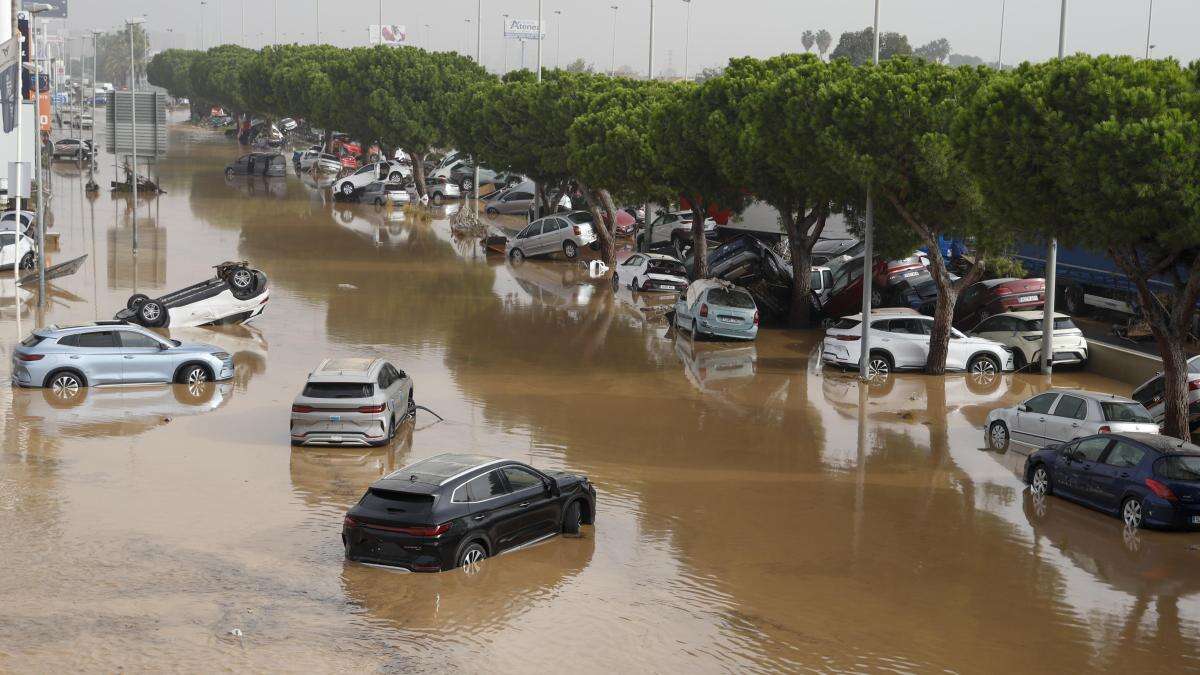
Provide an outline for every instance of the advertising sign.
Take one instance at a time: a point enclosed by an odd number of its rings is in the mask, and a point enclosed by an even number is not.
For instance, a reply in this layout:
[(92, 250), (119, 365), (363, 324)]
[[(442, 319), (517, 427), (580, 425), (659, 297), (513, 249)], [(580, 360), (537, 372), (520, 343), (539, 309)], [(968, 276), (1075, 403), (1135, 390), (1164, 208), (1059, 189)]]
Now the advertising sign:
[[(371, 44), (384, 44), (390, 46), (399, 46), (406, 42), (407, 36), (405, 25), (385, 25), (373, 24), (369, 26), (369, 39)], [(382, 33), (382, 41), (380, 37)]]
[(504, 37), (511, 39), (537, 40), (545, 38), (544, 25), (540, 26), (538, 20), (509, 19), (505, 25), (504, 30)]
[(49, 92), (44, 91), (39, 93), (38, 100), (38, 122), (40, 130), (46, 132), (51, 131), (51, 101)]
[(2, 119), (3, 130), (6, 134), (12, 131), (17, 122), (17, 111), (16, 107), (19, 100), (20, 72), (20, 47), (17, 38), (12, 38), (0, 44), (0, 115)]
[[(68, 0), (39, 0), (40, 4), (50, 5), (50, 8), (37, 15), (42, 18), (68, 18)], [(26, 2), (22, 4), (32, 4), (33, 3)]]

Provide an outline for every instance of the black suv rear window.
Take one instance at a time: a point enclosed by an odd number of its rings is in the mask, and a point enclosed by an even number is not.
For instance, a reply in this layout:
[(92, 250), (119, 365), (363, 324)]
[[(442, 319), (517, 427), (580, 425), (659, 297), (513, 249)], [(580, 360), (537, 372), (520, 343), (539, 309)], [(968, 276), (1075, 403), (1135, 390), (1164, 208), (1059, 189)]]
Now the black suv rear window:
[(361, 505), (375, 511), (383, 511), (394, 514), (404, 514), (410, 516), (418, 516), (427, 514), (431, 511), (435, 496), (428, 494), (412, 493), (370, 488), (360, 502)]
[(342, 383), (320, 382), (311, 382), (306, 384), (302, 396), (313, 398), (329, 398), (333, 399), (350, 398), (366, 398), (374, 395), (374, 385), (370, 383)]

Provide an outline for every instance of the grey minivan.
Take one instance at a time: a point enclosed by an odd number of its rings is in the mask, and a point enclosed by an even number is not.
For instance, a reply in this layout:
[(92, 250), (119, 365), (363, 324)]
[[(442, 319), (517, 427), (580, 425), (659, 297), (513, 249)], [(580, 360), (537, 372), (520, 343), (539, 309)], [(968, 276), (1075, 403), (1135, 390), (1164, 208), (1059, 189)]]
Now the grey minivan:
[(592, 244), (597, 238), (592, 222), (592, 215), (586, 211), (575, 211), (567, 213), (553, 215), (532, 222), (507, 243), (507, 256), (516, 264), (530, 256), (551, 254), (561, 252), (570, 260), (577, 257), (581, 248)]

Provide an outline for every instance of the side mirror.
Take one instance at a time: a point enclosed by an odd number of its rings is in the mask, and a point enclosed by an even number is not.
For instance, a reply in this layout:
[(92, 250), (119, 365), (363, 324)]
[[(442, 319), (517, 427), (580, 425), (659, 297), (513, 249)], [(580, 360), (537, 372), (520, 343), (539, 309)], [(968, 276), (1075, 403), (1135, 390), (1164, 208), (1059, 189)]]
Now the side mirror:
[(159, 351), (163, 351), (167, 350), (171, 348), (171, 345), (163, 343), (159, 343)]
[(1018, 412), (1027, 412), (1029, 411), (1028, 406), (1024, 404), (1020, 404), (1017, 408)]

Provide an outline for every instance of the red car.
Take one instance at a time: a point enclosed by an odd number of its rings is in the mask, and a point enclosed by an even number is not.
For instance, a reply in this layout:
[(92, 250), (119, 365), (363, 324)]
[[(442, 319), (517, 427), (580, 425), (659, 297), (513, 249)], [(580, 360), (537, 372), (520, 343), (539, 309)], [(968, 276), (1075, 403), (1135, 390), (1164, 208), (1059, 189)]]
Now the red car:
[[(864, 258), (857, 258), (845, 262), (833, 272), (833, 281), (829, 296), (821, 308), (822, 313), (828, 320), (862, 312), (862, 282)], [(886, 261), (877, 261), (873, 267), (874, 282), (878, 282), (887, 268)]]
[(998, 314), (1007, 312), (1038, 309), (1044, 307), (1045, 280), (1040, 278), (1030, 279), (1003, 278), (981, 281), (964, 290), (957, 301), (954, 322), (955, 327), (970, 329), (986, 318)]
[(904, 259), (888, 261), (881, 270), (877, 267), (876, 274), (872, 288), (873, 306), (881, 306), (892, 288), (901, 281), (929, 275), (925, 259), (919, 253)]
[[(635, 218), (624, 209), (618, 209), (616, 212), (616, 224), (615, 233), (619, 236), (632, 236), (634, 232), (636, 222)], [(608, 214), (604, 214), (606, 219)]]

